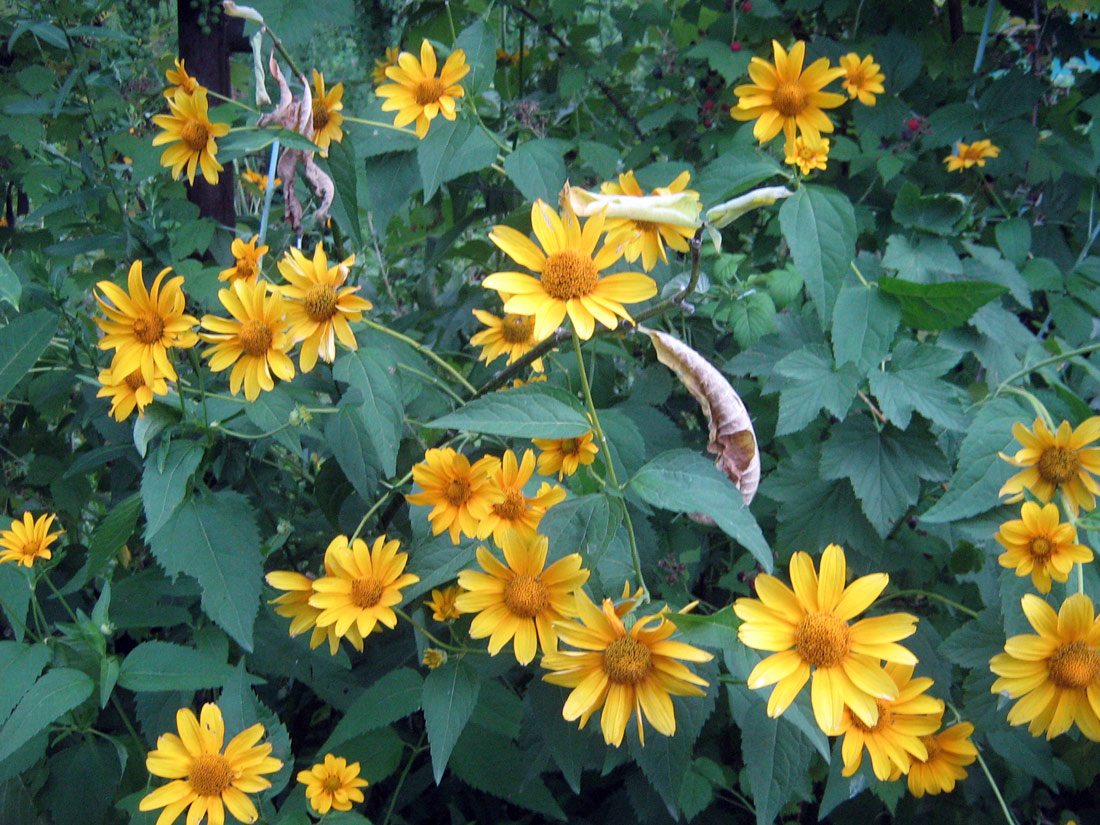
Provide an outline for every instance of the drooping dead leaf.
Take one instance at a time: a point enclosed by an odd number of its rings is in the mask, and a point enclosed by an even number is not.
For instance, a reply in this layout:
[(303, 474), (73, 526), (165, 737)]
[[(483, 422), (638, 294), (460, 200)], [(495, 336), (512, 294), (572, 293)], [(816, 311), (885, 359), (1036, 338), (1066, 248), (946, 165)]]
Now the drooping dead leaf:
[(746, 405), (723, 375), (699, 353), (674, 337), (663, 332), (643, 327), (639, 329), (652, 340), (659, 361), (671, 369), (700, 404), (710, 426), (710, 441), (708, 451), (717, 455), (716, 466), (726, 474), (741, 491), (744, 503), (748, 505), (754, 497), (760, 481), (761, 467), (755, 432)]

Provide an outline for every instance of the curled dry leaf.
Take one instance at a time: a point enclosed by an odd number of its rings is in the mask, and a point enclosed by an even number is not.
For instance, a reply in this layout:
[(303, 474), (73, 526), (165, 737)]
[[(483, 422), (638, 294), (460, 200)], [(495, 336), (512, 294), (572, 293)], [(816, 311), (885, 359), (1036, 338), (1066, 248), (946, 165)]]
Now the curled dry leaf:
[(738, 394), (719, 371), (696, 351), (674, 337), (663, 332), (643, 327), (639, 329), (652, 340), (659, 361), (671, 369), (700, 404), (710, 425), (710, 441), (708, 451), (717, 455), (716, 466), (726, 474), (741, 491), (744, 503), (748, 505), (754, 497), (760, 481), (761, 468), (755, 433), (747, 408)]

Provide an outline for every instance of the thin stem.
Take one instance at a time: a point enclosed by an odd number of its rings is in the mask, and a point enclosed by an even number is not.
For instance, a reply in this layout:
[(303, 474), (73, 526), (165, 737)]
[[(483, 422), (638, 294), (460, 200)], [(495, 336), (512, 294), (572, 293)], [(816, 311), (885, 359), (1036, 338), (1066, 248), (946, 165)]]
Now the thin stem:
[(479, 653), (483, 651), (472, 651), (468, 649), (452, 645), (439, 639), (400, 608), (394, 606), (393, 610), (399, 617), (407, 621), (417, 630), (435, 645), (445, 650), (456, 653)]
[(413, 763), (418, 755), (423, 751), (423, 745), (426, 735), (426, 731), (421, 733), (418, 743), (404, 768), (392, 795), (385, 815), (381, 825), (388, 825), (394, 810), (398, 797)]
[[(1000, 806), (1008, 825), (1018, 825), (1010, 811), (1001, 793), (997, 784), (994, 780), (988, 766), (982, 756), (980, 749), (976, 748), (977, 752), (977, 759)], [(955, 717), (955, 723), (963, 721), (956, 707), (952, 703), (947, 703), (947, 706), (952, 712)]]
[(70, 607), (64, 597), (52, 582), (47, 571), (43, 570), (41, 577), (46, 583), (49, 588), (60, 602), (71, 619), (74, 623), (79, 622), (74, 612)]
[(364, 318), (362, 322), (370, 328), (388, 335), (410, 346), (418, 352), (433, 361), (448, 373), (466, 389), (472, 394), (476, 394), (477, 390), (463, 375), (429, 348), (411, 338), (393, 330), (368, 318)]
[(1100, 350), (1100, 343), (1092, 343), (1039, 361), (1029, 366), (1023, 368), (1012, 374), (1003, 381), (994, 392), (994, 397), (1007, 386), (1018, 379), (1044, 367), (1081, 355)]
[(1007, 220), (1015, 216), (1008, 210), (998, 195), (992, 182), (987, 182), (982, 172), (978, 172), (984, 188)]
[(204, 424), (206, 430), (210, 429), (210, 423), (207, 406), (204, 378), (199, 357), (194, 348), (189, 348), (187, 351), (190, 362), (199, 382), (199, 389), (202, 405)]
[(1031, 405), (1037, 416), (1043, 420), (1043, 421), (1052, 432), (1056, 429), (1049, 412), (1039, 399), (1032, 393), (1019, 387), (1007, 386), (999, 389), (1004, 392), (1022, 397)]
[(681, 306), (688, 296), (692, 294), (697, 286), (700, 274), (700, 258), (703, 228), (698, 229), (690, 242), (691, 258), (691, 272), (688, 282), (683, 289), (647, 310), (635, 316), (633, 324), (638, 325), (645, 320), (660, 314), (672, 308)]
[(257, 434), (249, 434), (230, 429), (219, 423), (215, 423), (212, 428), (218, 431), (239, 439), (246, 440), (261, 440), (270, 437), (295, 425), (289, 422), (272, 430)]
[(921, 596), (939, 601), (964, 613), (974, 618), (979, 618), (979, 613), (959, 603), (939, 595), (935, 593), (921, 590), (906, 590), (880, 597), (875, 603), (887, 601), (908, 596)]
[(388, 124), (383, 122), (360, 118), (347, 115), (343, 115), (343, 121), (380, 128), (386, 129), (411, 136), (416, 137), (415, 131), (401, 127), (397, 127), (392, 124)]
[(399, 480), (377, 500), (361, 519), (349, 540), (349, 543), (355, 541), (362, 531), (370, 517), (385, 503), (393, 491), (407, 484), (412, 478), (411, 470)]
[(432, 375), (423, 372), (403, 363), (399, 363), (398, 367), (402, 370), (418, 376), (439, 389), (461, 405), (465, 403), (463, 398), (438, 378)]
[(133, 724), (118, 698), (113, 692), (110, 698), (112, 704), (122, 719), (124, 724), (133, 740), (139, 754), (147, 750), (144, 742), (136, 730)]
[(208, 96), (215, 98), (223, 102), (234, 105), (247, 111), (255, 115), (262, 115), (260, 111), (232, 98), (220, 94), (210, 89), (207, 89)]
[(862, 274), (860, 270), (853, 261), (850, 265), (855, 274), (864, 287), (870, 287), (870, 285)]
[(888, 422), (884, 415), (867, 395), (862, 390), (857, 392), (858, 396), (867, 406), (876, 419), (884, 425)]
[(285, 48), (281, 40), (270, 27), (265, 25), (264, 29), (270, 37), (276, 49), (280, 55), (287, 63), (292, 71), (295, 75), (304, 79), (305, 75), (297, 65), (293, 58)]

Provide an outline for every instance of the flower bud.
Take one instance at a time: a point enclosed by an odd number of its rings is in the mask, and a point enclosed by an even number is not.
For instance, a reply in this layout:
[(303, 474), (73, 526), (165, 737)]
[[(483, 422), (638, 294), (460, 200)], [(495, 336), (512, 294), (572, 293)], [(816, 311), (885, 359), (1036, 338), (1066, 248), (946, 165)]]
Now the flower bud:
[(254, 8), (247, 6), (240, 6), (230, 0), (223, 0), (222, 4), (224, 13), (228, 16), (246, 19), (263, 26), (265, 23), (263, 16)]
[(745, 213), (757, 208), (773, 204), (778, 200), (791, 196), (795, 193), (783, 186), (761, 187), (709, 209), (706, 214), (707, 221), (716, 228), (722, 228)]
[(435, 648), (427, 648), (424, 653), (422, 660), (422, 664), (433, 670), (445, 664), (448, 658), (446, 651)]
[(568, 205), (578, 217), (589, 217), (606, 209), (605, 218), (617, 218), (696, 229), (701, 223), (699, 216), (701, 209), (698, 193), (691, 191), (644, 196), (603, 194), (591, 192), (577, 187), (571, 187), (567, 181), (561, 192), (560, 199), (563, 206)]

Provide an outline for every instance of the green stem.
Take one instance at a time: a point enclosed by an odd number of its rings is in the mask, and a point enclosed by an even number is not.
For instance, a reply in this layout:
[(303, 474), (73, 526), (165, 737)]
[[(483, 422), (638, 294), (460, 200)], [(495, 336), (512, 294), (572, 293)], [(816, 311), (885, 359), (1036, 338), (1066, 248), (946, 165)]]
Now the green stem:
[(433, 361), (448, 373), (467, 390), (473, 395), (477, 392), (476, 388), (457, 370), (429, 348), (411, 338), (393, 330), (366, 317), (362, 322), (370, 328), (399, 340), (415, 349), (419, 354), (423, 355)]
[(345, 115), (344, 114), (343, 121), (380, 128), (386, 129), (411, 136), (416, 137), (415, 131), (401, 127), (397, 127), (392, 124)]
[[(210, 89), (206, 89), (208, 96), (215, 98), (223, 102), (234, 105), (247, 111), (255, 115), (262, 115), (260, 111), (232, 98), (222, 95)], [(230, 131), (236, 131), (235, 129)]]
[(43, 570), (40, 578), (44, 580), (49, 588), (60, 602), (71, 619), (74, 623), (79, 622), (74, 612), (70, 607), (64, 597), (53, 583), (47, 571)]
[(1095, 343), (1083, 346), (1037, 362), (1029, 366), (1023, 368), (1012, 374), (1002, 382), (994, 392), (994, 396), (1016, 380), (1028, 374), (1044, 367), (1070, 359), (1077, 356), (1100, 350), (1100, 343)]
[(204, 424), (206, 430), (209, 430), (210, 424), (207, 406), (204, 379), (198, 354), (193, 347), (187, 350), (189, 360), (196, 375), (199, 383), (199, 389), (202, 405)]
[(906, 590), (880, 597), (875, 603), (887, 601), (908, 596), (920, 596), (939, 601), (964, 613), (974, 618), (979, 618), (979, 613), (959, 603), (939, 595), (935, 593), (921, 590)]
[(850, 265), (857, 277), (864, 287), (870, 287), (870, 285), (862, 274), (860, 270), (853, 261)]
[(120, 716), (127, 730), (134, 741), (138, 754), (148, 751), (145, 744), (136, 730), (133, 724), (118, 698), (113, 692), (110, 700), (116, 711)]
[[(981, 750), (976, 748), (977, 752), (977, 760), (983, 771), (994, 794), (998, 801), (1006, 821), (1010, 825), (1017, 825), (1016, 821), (1010, 811), (997, 785), (992, 776), (991, 772), (981, 754)], [(962, 718), (957, 709), (954, 705), (948, 702), (947, 706), (952, 712), (955, 718), (956, 723), (962, 722)]]
[(1032, 393), (1020, 387), (1009, 386), (998, 389), (1009, 394), (1017, 395), (1025, 399), (1052, 432), (1056, 429), (1049, 412), (1039, 399)]
[(394, 606), (393, 610), (398, 616), (408, 622), (417, 630), (435, 645), (445, 650), (456, 653), (481, 653), (484, 651), (476, 651), (465, 648), (454, 646), (439, 639), (400, 608)]
[(265, 438), (270, 437), (282, 431), (290, 428), (295, 425), (288, 422), (272, 430), (257, 434), (248, 434), (225, 427), (219, 423), (215, 423), (211, 429), (219, 431), (231, 436), (244, 440), (261, 440)]
[(398, 797), (413, 763), (418, 755), (423, 751), (423, 745), (426, 735), (426, 730), (421, 734), (418, 742), (404, 768), (392, 795), (385, 815), (381, 825), (388, 825), (394, 810)]
[(371, 516), (386, 502), (393, 491), (407, 484), (412, 478), (411, 470), (399, 480), (376, 501), (360, 520), (354, 532), (349, 540), (349, 544), (357, 539)]
[(686, 299), (694, 292), (699, 280), (702, 237), (703, 230), (701, 226), (690, 241), (691, 259), (691, 272), (688, 282), (683, 289), (647, 310), (635, 316), (634, 321), (635, 325), (675, 307), (681, 306)]
[(463, 398), (438, 378), (432, 375), (423, 372), (403, 363), (398, 363), (398, 368), (404, 371), (416, 375), (437, 388), (449, 396), (460, 405), (465, 403)]
[(270, 37), (276, 49), (280, 55), (287, 63), (294, 74), (299, 77), (305, 79), (305, 75), (297, 65), (293, 58), (285, 48), (281, 40), (269, 26), (265, 25), (264, 29)]

